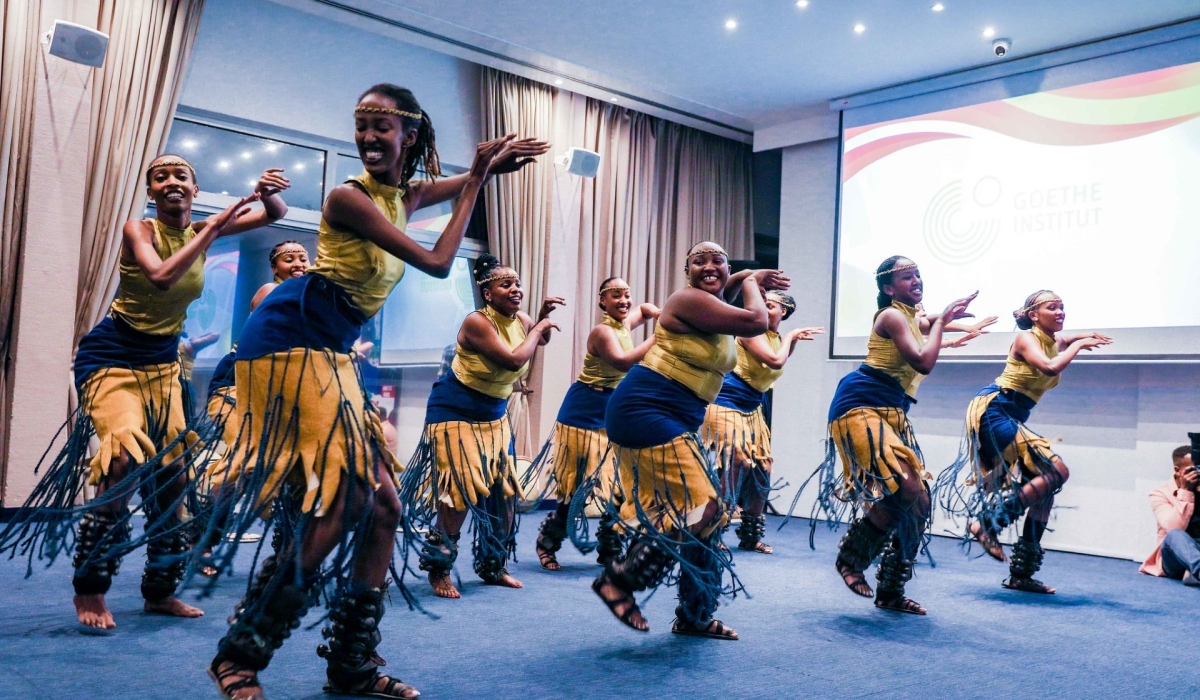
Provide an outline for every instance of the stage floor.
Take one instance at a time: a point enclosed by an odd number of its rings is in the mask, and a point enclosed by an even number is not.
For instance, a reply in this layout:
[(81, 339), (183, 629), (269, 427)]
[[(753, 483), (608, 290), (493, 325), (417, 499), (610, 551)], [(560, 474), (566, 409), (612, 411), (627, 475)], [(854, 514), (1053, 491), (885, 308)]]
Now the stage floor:
[[(991, 559), (966, 557), (952, 540), (936, 538), (931, 548), (938, 566), (920, 565), (908, 591), (930, 611), (928, 618), (882, 612), (846, 589), (832, 566), (838, 536), (818, 527), (815, 552), (808, 547), (808, 523), (796, 520), (777, 533), (778, 518), (770, 518), (768, 539), (778, 554), (767, 556), (736, 552), (736, 568), (750, 594), (722, 607), (717, 615), (741, 634), (740, 642), (711, 641), (670, 635), (674, 590), (663, 589), (644, 606), (652, 631), (643, 635), (619, 625), (587, 585), (600, 569), (568, 546), (561, 552), (562, 573), (541, 571), (532, 546), (541, 512), (526, 516), (520, 537), (520, 561), (509, 568), (526, 586), (517, 590), (483, 586), (471, 573), (468, 547), (460, 560), (464, 598), (452, 602), (435, 598), (423, 581), (413, 586), (423, 604), (440, 620), (407, 610), (397, 595), (382, 623), (387, 670), (420, 688), (424, 698), (807, 698), (1188, 697), (1200, 692), (1200, 590), (1138, 574), (1134, 562), (1049, 552), (1040, 578), (1060, 590), (1056, 596), (1013, 593), (998, 586), (1007, 569)], [(82, 635), (72, 613), (69, 558), (26, 579), (21, 562), (0, 562), (3, 615), (0, 624), (0, 693), (1, 698), (217, 698), (204, 670), (245, 583), (244, 570), (199, 604), (208, 614), (195, 621), (143, 615), (138, 590), (143, 554), (127, 558), (108, 598), (119, 627), (107, 636)], [(290, 638), (261, 677), (269, 699), (323, 698), (324, 667), (313, 651), (321, 641), (319, 630), (302, 628)]]

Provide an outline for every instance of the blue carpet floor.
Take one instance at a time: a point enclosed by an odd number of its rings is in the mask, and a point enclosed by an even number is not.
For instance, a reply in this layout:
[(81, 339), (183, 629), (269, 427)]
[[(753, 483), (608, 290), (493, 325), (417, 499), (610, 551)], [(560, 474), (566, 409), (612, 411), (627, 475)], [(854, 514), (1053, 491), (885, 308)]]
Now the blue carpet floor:
[[(426, 698), (906, 698), (1187, 698), (1200, 694), (1200, 590), (1138, 574), (1134, 562), (1048, 552), (1041, 578), (1060, 590), (1054, 597), (1019, 594), (998, 587), (1007, 569), (990, 559), (967, 559), (952, 541), (936, 538), (932, 548), (938, 567), (920, 566), (908, 592), (931, 612), (925, 618), (880, 612), (844, 588), (832, 565), (838, 536), (819, 528), (815, 552), (808, 548), (806, 522), (796, 521), (769, 536), (777, 555), (737, 554), (737, 568), (752, 596), (722, 607), (718, 615), (742, 634), (736, 643), (671, 636), (673, 593), (665, 588), (644, 607), (652, 629), (647, 635), (628, 630), (611, 617), (587, 586), (599, 568), (569, 547), (562, 554), (563, 572), (551, 573), (539, 569), (532, 545), (540, 513), (527, 518), (521, 536), (521, 560), (509, 568), (527, 587), (519, 591), (483, 586), (470, 573), (469, 556), (465, 557), (463, 600), (437, 600), (423, 583), (414, 588), (437, 620), (406, 610), (397, 598), (382, 624), (387, 669), (417, 686)], [(82, 635), (74, 621), (68, 560), (25, 580), (23, 567), (12, 561), (0, 562), (0, 698), (216, 698), (204, 669), (245, 582), (244, 573), (228, 581), (214, 598), (199, 603), (209, 614), (196, 621), (143, 615), (138, 590), (142, 557), (129, 557), (108, 598), (119, 627), (108, 636)], [(323, 666), (314, 653), (320, 630), (301, 629), (290, 639), (261, 677), (269, 698), (322, 698)]]

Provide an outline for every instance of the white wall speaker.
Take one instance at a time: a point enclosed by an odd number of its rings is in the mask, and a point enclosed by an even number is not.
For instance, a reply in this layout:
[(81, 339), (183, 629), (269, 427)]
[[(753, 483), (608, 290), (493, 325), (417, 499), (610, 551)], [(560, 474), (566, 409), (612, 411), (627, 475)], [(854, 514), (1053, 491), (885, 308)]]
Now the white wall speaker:
[(46, 35), (50, 54), (69, 61), (95, 67), (101, 67), (104, 62), (109, 41), (109, 35), (81, 25), (61, 20), (56, 20), (52, 29)]
[(570, 148), (567, 152), (560, 156), (556, 162), (566, 167), (569, 173), (593, 179), (597, 174), (601, 159), (600, 155), (596, 152), (581, 148)]

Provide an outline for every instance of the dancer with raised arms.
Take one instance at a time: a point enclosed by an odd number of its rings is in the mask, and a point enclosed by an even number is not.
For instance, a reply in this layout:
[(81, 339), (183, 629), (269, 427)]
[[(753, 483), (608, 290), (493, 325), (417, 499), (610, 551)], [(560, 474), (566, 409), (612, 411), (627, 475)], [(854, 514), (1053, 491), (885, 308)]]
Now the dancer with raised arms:
[[(997, 534), (1025, 516), (1022, 533), (1012, 548), (1009, 577), (1001, 584), (1006, 588), (1026, 592), (1052, 594), (1056, 590), (1033, 578), (1045, 557), (1040, 542), (1046, 529), (1055, 494), (1059, 492), (1070, 474), (1065, 462), (1053, 451), (1049, 442), (1026, 425), (1035, 406), (1049, 390), (1058, 385), (1062, 373), (1079, 354), (1112, 343), (1111, 337), (1097, 333), (1063, 333), (1065, 310), (1062, 298), (1050, 290), (1041, 290), (1029, 296), (1022, 307), (1013, 313), (1019, 332), (1010, 349), (1005, 368), (995, 382), (981, 390), (968, 407), (963, 448), (956, 463), (939, 475), (937, 492), (942, 505), (951, 515), (967, 515), (969, 536), (979, 542), (991, 557), (1003, 563), (1006, 558)], [(971, 469), (966, 483), (958, 483), (958, 474), (969, 465)]]

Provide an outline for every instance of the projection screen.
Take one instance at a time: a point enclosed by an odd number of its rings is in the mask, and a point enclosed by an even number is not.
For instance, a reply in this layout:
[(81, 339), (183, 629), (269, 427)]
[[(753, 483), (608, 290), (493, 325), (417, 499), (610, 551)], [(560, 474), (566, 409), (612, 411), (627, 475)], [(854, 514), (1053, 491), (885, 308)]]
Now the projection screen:
[(1005, 355), (1015, 332), (1011, 315), (1034, 290), (1051, 289), (1064, 297), (1068, 330), (1099, 330), (1114, 336), (1114, 344), (1082, 358), (1090, 360), (1200, 360), (1200, 118), (1200, 62), (843, 129), (838, 247), (832, 357), (863, 357), (876, 305), (875, 269), (888, 255), (900, 254), (917, 261), (924, 279), (926, 308), (937, 312), (955, 298), (979, 290), (974, 313), (1001, 317), (990, 334), (946, 355), (963, 359), (993, 359)]

